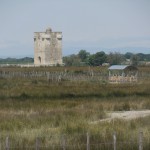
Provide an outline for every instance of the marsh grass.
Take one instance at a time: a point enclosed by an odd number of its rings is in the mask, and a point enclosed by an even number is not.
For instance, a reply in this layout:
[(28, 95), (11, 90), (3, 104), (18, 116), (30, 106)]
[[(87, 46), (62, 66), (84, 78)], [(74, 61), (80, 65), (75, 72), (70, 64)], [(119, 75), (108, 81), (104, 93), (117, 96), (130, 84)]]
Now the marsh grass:
[[(56, 145), (60, 145), (62, 136), (66, 134), (67, 142), (71, 145), (75, 144), (78, 145), (78, 149), (83, 149), (80, 144), (86, 142), (86, 133), (89, 132), (91, 136), (91, 148), (96, 149), (95, 143), (100, 143), (112, 141), (112, 135), (115, 130), (116, 132), (118, 141), (137, 141), (137, 136), (140, 129), (144, 132), (145, 147), (149, 147), (150, 140), (150, 118), (148, 117), (127, 121), (117, 119), (110, 122), (100, 122), (96, 124), (91, 124), (91, 122), (97, 121), (107, 117), (107, 112), (114, 111), (135, 110), (150, 109), (150, 80), (141, 80), (139, 84), (122, 84), (114, 85), (102, 82), (90, 81), (85, 82), (81, 81), (64, 81), (57, 83), (48, 83), (47, 79), (41, 78), (33, 79), (35, 78), (0, 78), (0, 133), (2, 141), (4, 142), (6, 136), (9, 136), (11, 140), (12, 146), (20, 147), (21, 149), (25, 149), (25, 146), (33, 146), (35, 143), (36, 137), (39, 137), (42, 145), (45, 146)], [(67, 68), (66, 70), (77, 74), (85, 71), (88, 68)], [(40, 71), (49, 69), (54, 71), (64, 70), (60, 67), (52, 68), (40, 68)], [(21, 68), (4, 68), (8, 71), (19, 71)], [(133, 150), (137, 148), (137, 143), (128, 146), (128, 149), (132, 148)], [(103, 149), (110, 149), (109, 145), (98, 145)], [(27, 68), (20, 71), (26, 71), (31, 70), (31, 68)], [(99, 68), (93, 68), (93, 69), (97, 73)], [(121, 147), (121, 144), (117, 146), (121, 149), (126, 146)], [(106, 72), (105, 67), (101, 71)], [(145, 68), (142, 70), (146, 70), (146, 74), (148, 72)], [(35, 68), (36, 72), (37, 68)]]

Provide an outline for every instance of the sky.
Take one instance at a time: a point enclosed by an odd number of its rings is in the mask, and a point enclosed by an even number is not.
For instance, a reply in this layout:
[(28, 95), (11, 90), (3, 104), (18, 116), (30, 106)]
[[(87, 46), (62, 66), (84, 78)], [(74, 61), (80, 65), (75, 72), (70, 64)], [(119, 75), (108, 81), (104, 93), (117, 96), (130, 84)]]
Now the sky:
[(150, 0), (0, 0), (0, 58), (5, 57), (15, 57), (34, 56), (34, 42), (33, 40), (34, 32), (44, 32), (46, 28), (51, 27), (53, 31), (61, 31), (63, 35), (63, 56), (73, 54), (77, 54), (79, 50), (84, 49), (92, 53), (104, 50), (107, 54), (111, 51), (116, 51), (122, 53), (129, 51), (136, 53), (142, 52), (143, 53), (150, 53)]

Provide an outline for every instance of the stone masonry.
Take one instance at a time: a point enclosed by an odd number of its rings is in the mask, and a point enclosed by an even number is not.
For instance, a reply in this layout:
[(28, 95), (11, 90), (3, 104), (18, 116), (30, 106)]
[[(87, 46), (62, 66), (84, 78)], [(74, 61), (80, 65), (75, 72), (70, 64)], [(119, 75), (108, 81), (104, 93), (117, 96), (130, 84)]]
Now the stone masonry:
[(60, 65), (64, 64), (62, 62), (62, 32), (52, 32), (52, 29), (47, 27), (46, 32), (34, 32), (34, 65), (39, 66), (54, 66), (58, 64)]

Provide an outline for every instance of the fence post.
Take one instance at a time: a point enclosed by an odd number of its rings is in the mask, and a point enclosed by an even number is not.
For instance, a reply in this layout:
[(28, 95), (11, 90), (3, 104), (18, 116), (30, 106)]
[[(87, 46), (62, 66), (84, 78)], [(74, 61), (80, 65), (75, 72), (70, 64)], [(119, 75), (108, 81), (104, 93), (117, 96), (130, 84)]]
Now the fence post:
[(2, 143), (1, 135), (0, 137), (0, 150), (1, 150), (1, 141)]
[(143, 150), (143, 132), (141, 130), (139, 133), (139, 150)]
[(116, 150), (116, 132), (114, 132), (113, 137), (113, 144), (114, 150)]
[(62, 138), (62, 146), (63, 150), (66, 150), (66, 142), (65, 135), (63, 135)]
[(88, 132), (87, 135), (87, 150), (90, 150), (90, 136)]
[(6, 137), (6, 150), (9, 150), (9, 137)]
[(36, 141), (36, 150), (39, 150), (39, 138), (37, 136)]

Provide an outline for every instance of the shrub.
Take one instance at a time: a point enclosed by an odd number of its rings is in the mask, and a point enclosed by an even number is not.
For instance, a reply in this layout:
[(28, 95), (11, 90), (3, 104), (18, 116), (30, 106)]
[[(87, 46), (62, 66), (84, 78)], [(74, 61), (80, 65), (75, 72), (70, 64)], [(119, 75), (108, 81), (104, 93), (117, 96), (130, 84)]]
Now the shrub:
[(130, 106), (129, 103), (124, 103), (120, 105), (116, 104), (118, 105), (114, 105), (114, 111), (129, 111), (130, 110)]
[(30, 96), (24, 92), (20, 94), (19, 99), (24, 100), (30, 98)]

